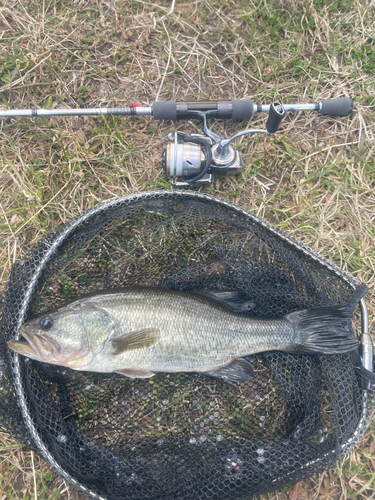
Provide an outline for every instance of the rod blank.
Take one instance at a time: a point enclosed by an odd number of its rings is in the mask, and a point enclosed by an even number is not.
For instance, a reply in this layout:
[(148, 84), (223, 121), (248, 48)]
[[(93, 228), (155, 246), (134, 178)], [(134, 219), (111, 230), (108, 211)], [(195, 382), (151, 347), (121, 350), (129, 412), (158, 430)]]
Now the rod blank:
[(152, 113), (151, 107), (128, 107), (124, 108), (87, 108), (65, 109), (39, 109), (17, 110), (0, 110), (0, 117), (4, 118), (9, 117), (16, 117), (25, 116), (30, 117), (53, 116), (70, 116), (95, 115), (93, 116), (104, 115), (151, 115)]

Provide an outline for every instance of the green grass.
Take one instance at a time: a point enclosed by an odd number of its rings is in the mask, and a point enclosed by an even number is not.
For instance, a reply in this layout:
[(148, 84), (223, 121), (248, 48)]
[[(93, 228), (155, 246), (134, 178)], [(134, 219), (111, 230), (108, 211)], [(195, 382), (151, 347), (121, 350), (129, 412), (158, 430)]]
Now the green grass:
[[(280, 0), (204, 0), (196, 2), (177, 0), (172, 13), (170, 0), (110, 2), (72, 1), (25, 0), (17, 3), (6, 0), (0, 8), (0, 105), (5, 108), (120, 107), (132, 102), (150, 106), (155, 100), (178, 100), (252, 98), (256, 103), (270, 103), (274, 98), (287, 102), (312, 102), (347, 95), (355, 100), (354, 112), (346, 118), (326, 117), (311, 113), (288, 114), (274, 138), (257, 137), (237, 139), (236, 145), (243, 155), (246, 167), (238, 176), (216, 176), (214, 184), (199, 190), (230, 200), (272, 221), (366, 283), (371, 290), (366, 298), (372, 326), (375, 313), (375, 218), (375, 154), (374, 137), (375, 109), (375, 10), (373, 2), (354, 0)], [(161, 170), (161, 151), (174, 124), (153, 122), (151, 118), (94, 117), (60, 118), (0, 120), (0, 286), (5, 287), (12, 263), (26, 253), (40, 237), (71, 218), (106, 199), (139, 191), (170, 187)], [(309, 481), (262, 498), (371, 499), (375, 486), (374, 423), (360, 443), (336, 468)], [(34, 498), (34, 475), (38, 499), (70, 499), (74, 493), (36, 456), (32, 467), (30, 452), (3, 434), (1, 448), (0, 499)], [(211, 122), (213, 130), (226, 138), (245, 127), (264, 127), (267, 117), (257, 113), (250, 123)], [(198, 122), (180, 122), (177, 129), (195, 133), (201, 129)]]

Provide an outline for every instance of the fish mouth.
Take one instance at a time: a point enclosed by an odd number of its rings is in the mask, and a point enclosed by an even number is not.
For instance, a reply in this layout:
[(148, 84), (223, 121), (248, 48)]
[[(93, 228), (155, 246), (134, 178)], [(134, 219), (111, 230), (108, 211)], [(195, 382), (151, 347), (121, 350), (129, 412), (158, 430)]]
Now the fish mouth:
[(57, 342), (47, 335), (32, 335), (25, 326), (20, 326), (19, 331), (23, 338), (22, 340), (9, 340), (7, 343), (8, 347), (20, 354), (39, 361), (44, 361), (46, 357), (52, 356), (60, 351), (60, 347)]
[(38, 360), (42, 359), (35, 345), (32, 341), (31, 336), (24, 331), (20, 329), (20, 332), (24, 338), (24, 340), (9, 340), (7, 343), (8, 347), (19, 354), (23, 355), (32, 359)]

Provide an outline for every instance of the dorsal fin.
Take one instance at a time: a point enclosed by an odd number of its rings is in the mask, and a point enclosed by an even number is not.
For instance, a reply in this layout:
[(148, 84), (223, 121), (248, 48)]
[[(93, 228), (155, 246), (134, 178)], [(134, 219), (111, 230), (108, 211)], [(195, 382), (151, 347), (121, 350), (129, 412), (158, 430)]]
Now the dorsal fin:
[(213, 300), (228, 308), (232, 311), (236, 313), (247, 313), (256, 307), (256, 304), (254, 300), (252, 300), (248, 294), (242, 291), (226, 291), (205, 290), (193, 291), (193, 293), (202, 296), (208, 297)]

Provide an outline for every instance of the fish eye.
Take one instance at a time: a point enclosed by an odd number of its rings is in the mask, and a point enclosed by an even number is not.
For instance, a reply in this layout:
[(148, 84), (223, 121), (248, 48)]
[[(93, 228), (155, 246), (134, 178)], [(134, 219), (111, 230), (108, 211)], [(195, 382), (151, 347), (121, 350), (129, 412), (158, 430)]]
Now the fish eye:
[(47, 316), (40, 321), (40, 326), (42, 330), (47, 331), (51, 329), (53, 325), (53, 319), (51, 316)]

